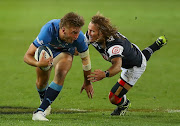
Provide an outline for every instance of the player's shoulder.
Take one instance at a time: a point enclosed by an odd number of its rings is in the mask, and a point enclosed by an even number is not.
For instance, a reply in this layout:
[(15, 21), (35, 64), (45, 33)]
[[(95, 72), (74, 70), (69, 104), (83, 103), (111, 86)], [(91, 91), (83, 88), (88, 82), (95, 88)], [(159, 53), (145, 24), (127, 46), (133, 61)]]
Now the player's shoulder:
[(110, 37), (108, 41), (107, 39), (106, 45), (108, 49), (109, 48), (113, 46), (120, 45), (122, 45), (122, 42), (117, 38)]
[(54, 28), (58, 27), (57, 28), (59, 27), (60, 19), (53, 19), (49, 21), (43, 26), (48, 27), (56, 27)]
[(82, 43), (80, 42), (84, 42), (85, 41), (85, 37), (83, 32), (81, 30), (78, 37), (79, 38), (75, 41)]
[(107, 40), (107, 46), (110, 47), (117, 45), (119, 45), (123, 46), (126, 41), (127, 43), (128, 39), (126, 37), (119, 32), (117, 32), (116, 35), (116, 37), (110, 36)]
[(89, 46), (91, 44), (89, 40), (89, 38), (88, 31), (84, 34), (85, 40), (85, 41)]
[(60, 23), (60, 19), (53, 19), (49, 21), (48, 20), (47, 24), (52, 24), (50, 23), (59, 24)]
[(56, 34), (57, 33), (59, 29), (59, 25), (60, 19), (53, 19), (49, 21), (42, 27), (41, 31), (42, 29), (42, 31), (46, 31), (46, 33), (47, 33), (50, 34), (48, 33), (52, 34)]

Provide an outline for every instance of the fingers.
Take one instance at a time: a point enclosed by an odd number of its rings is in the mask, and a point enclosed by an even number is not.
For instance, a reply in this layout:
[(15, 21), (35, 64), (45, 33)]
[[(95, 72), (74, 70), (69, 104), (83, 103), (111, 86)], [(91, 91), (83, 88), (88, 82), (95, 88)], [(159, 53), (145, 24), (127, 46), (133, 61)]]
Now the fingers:
[(95, 76), (92, 72), (91, 74), (86, 77), (90, 78), (95, 77)]
[(90, 97), (92, 100), (94, 92), (93, 90), (90, 91), (86, 91), (89, 99)]
[(98, 79), (94, 77), (90, 78), (88, 78), (89, 81), (94, 82), (98, 81)]
[(42, 56), (39, 62), (42, 62), (40, 63), (42, 67), (52, 66), (53, 61), (53, 57), (50, 57), (46, 59), (45, 56), (45, 51), (43, 51), (42, 54)]
[(88, 96), (89, 99), (90, 97), (90, 93), (86, 91)]
[(93, 98), (94, 92), (94, 90), (91, 90), (90, 93), (90, 98)]
[(43, 49), (42, 54), (42, 58), (41, 56), (40, 61), (44, 60), (45, 58), (45, 51)]
[(94, 75), (92, 74), (87, 76), (89, 81), (94, 82), (98, 81), (98, 75)]
[(88, 77), (88, 80), (91, 81), (95, 79), (95, 77), (91, 76), (93, 77)]
[(84, 89), (85, 89), (88, 96), (88, 98), (92, 98), (91, 92), (88, 91), (88, 90), (83, 87), (82, 87), (80, 92), (81, 94)]
[(96, 69), (98, 70), (94, 70), (94, 73), (101, 71), (100, 69)]
[(90, 97), (88, 98), (93, 98), (94, 93), (93, 86), (91, 84), (89, 90), (89, 95)]
[(52, 61), (53, 61), (53, 57), (52, 56), (47, 59), (47, 60)]
[(80, 91), (81, 94), (84, 89), (84, 87), (82, 87)]
[(87, 76), (90, 77), (94, 77), (99, 74), (97, 73), (101, 70), (95, 70), (93, 73), (92, 71), (90, 75)]
[(105, 74), (103, 71), (98, 69), (98, 70), (93, 71), (95, 72), (91, 72), (91, 74), (87, 76), (89, 81), (94, 82), (102, 80), (102, 79), (105, 78), (104, 74)]
[(85, 89), (86, 92), (88, 96), (88, 98), (93, 98), (94, 90), (93, 91), (93, 86), (91, 85), (84, 86), (83, 84), (83, 88), (82, 86), (80, 93), (83, 93), (81, 92)]
[(91, 74), (87, 76), (89, 81), (93, 82), (97, 79), (97, 75), (93, 74), (95, 73), (93, 71)]
[(45, 57), (45, 51), (43, 49), (42, 56)]
[(51, 66), (53, 63), (53, 59), (54, 58), (50, 57), (46, 60), (48, 61), (48, 65)]

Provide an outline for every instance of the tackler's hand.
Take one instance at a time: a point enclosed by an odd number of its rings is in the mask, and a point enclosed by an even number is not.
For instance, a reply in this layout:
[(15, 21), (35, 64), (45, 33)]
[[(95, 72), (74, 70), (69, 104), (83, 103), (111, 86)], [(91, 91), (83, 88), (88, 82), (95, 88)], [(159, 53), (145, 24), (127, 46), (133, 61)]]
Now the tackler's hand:
[(99, 70), (96, 70), (89, 75), (87, 76), (89, 81), (94, 82), (99, 81), (106, 77), (105, 72), (101, 70), (97, 69)]

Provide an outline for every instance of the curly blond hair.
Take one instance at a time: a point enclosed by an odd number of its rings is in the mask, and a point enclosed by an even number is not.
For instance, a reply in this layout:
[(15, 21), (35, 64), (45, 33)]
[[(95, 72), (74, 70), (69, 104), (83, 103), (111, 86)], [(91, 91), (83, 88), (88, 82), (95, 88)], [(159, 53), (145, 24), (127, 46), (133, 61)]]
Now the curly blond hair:
[(100, 33), (101, 32), (103, 36), (101, 39), (102, 42), (102, 39), (105, 41), (111, 36), (112, 36), (115, 38), (119, 37), (117, 35), (117, 33), (118, 31), (116, 27), (111, 24), (110, 19), (105, 17), (101, 14), (99, 12), (94, 16), (92, 17), (91, 22), (92, 23), (96, 25)]

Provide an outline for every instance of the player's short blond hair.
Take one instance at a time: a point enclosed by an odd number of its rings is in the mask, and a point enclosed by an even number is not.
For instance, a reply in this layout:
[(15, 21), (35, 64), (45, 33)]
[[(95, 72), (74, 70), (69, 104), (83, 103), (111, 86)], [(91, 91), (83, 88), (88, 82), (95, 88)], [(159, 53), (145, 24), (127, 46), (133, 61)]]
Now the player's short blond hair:
[(60, 24), (60, 28), (65, 27), (63, 26), (70, 27), (82, 27), (84, 24), (84, 18), (76, 13), (72, 12), (71, 12), (69, 13), (68, 13), (65, 15), (64, 16), (61, 20)]

